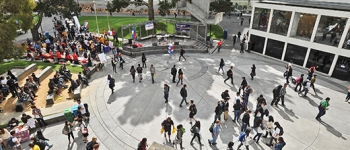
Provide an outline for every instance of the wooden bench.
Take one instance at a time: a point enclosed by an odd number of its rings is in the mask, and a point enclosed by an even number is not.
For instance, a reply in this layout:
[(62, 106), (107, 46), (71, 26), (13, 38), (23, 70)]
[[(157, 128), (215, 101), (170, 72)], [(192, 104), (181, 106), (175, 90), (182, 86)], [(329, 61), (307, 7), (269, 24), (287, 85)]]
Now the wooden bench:
[(37, 78), (39, 78), (39, 81), (42, 81), (47, 77), (53, 72), (53, 70), (51, 66), (48, 66), (38, 74)]
[(81, 98), (81, 93), (82, 87), (82, 83), (80, 83), (80, 84), (74, 91), (74, 100), (82, 99)]

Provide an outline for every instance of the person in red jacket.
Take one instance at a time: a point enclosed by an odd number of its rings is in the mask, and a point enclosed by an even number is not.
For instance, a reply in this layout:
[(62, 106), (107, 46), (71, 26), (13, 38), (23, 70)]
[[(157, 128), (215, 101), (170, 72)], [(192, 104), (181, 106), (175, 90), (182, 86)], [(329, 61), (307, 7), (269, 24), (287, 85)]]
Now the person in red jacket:
[(74, 52), (72, 56), (74, 63), (75, 64), (79, 64), (78, 57), (79, 56), (75, 53)]
[(147, 142), (147, 138), (143, 138), (138, 145), (138, 149), (145, 150), (146, 150), (146, 149), (148, 146)]
[(222, 40), (220, 40), (217, 45), (218, 52), (220, 52), (221, 47), (223, 43)]

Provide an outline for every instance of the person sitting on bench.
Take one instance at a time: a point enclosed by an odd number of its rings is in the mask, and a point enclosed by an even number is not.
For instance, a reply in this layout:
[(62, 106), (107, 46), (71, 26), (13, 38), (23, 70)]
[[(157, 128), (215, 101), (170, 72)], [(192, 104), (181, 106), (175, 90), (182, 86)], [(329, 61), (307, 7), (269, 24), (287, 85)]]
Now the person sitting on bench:
[(81, 82), (82, 83), (88, 86), (89, 86), (89, 83), (87, 78), (83, 77), (82, 78), (81, 72), (79, 72), (78, 77), (78, 78)]
[(74, 92), (74, 91), (78, 86), (77, 82), (72, 79), (70, 79), (71, 83), (71, 85), (68, 90), (68, 93)]
[(35, 73), (31, 73), (33, 74), (31, 75), (35, 83), (40, 86), (40, 79), (37, 77), (36, 77)]

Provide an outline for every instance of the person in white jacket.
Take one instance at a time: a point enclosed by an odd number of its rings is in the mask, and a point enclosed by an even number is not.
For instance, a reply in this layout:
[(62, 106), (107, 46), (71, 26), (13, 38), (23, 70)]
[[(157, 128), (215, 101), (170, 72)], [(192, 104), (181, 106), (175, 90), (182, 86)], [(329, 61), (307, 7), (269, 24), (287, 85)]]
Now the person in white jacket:
[(303, 90), (298, 93), (300, 94), (305, 91), (304, 95), (303, 95), (305, 98), (309, 90), (311, 84), (309, 80), (310, 79), (305, 79), (307, 80), (303, 82), (303, 86), (304, 86)]

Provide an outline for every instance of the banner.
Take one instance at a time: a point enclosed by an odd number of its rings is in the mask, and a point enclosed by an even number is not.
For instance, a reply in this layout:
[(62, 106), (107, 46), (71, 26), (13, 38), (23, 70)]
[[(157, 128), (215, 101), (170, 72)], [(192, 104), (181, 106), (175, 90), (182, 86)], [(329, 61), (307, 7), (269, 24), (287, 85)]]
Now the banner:
[(80, 28), (80, 24), (79, 20), (77, 16), (73, 16), (74, 21), (76, 26), (78, 27), (76, 28)]
[(191, 26), (187, 24), (175, 24), (176, 31), (190, 31), (190, 28)]
[(83, 26), (88, 29), (88, 21), (86, 20), (85, 19), (84, 24)]
[(145, 24), (145, 28), (146, 30), (150, 30), (154, 29), (154, 25), (153, 22), (149, 22)]
[(173, 53), (174, 49), (174, 45), (173, 44), (169, 44), (168, 49), (168, 53), (171, 54)]
[(30, 140), (30, 137), (29, 130), (22, 130), (24, 131), (17, 132), (15, 135), (15, 137), (19, 139), (20, 138), (21, 139), (20, 143), (23, 143)]

